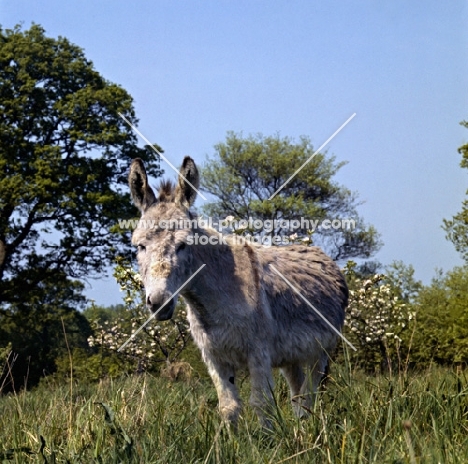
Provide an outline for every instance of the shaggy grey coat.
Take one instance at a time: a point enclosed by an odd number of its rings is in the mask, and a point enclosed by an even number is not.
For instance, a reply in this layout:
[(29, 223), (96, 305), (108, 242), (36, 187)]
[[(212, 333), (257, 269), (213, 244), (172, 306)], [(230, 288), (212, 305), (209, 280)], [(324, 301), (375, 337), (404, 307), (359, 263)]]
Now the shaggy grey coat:
[[(231, 239), (222, 240), (217, 231), (204, 228), (177, 228), (168, 226), (176, 221), (194, 219), (189, 209), (194, 202), (199, 181), (198, 169), (192, 159), (186, 156), (180, 169), (178, 185), (174, 187), (169, 183), (162, 184), (157, 197), (149, 186), (143, 163), (137, 158), (131, 165), (129, 181), (133, 200), (142, 213), (142, 219), (131, 240), (138, 248), (139, 267), (146, 291), (146, 302), (151, 311), (158, 311), (156, 319), (166, 320), (172, 317), (178, 295), (174, 293), (204, 264), (204, 268), (181, 289), (180, 293), (187, 303), (187, 311), (192, 335), (201, 352), (218, 394), (220, 414), (228, 421), (236, 423), (242, 408), (235, 382), (236, 370), (247, 367), (251, 380), (251, 403), (263, 424), (270, 427), (268, 415), (272, 402), (272, 367), (280, 368), (290, 387), (293, 409), (298, 416), (306, 415), (310, 408), (312, 397), (327, 366), (329, 354), (336, 346), (338, 335), (312, 308), (301, 299), (281, 276), (285, 277), (339, 332), (342, 328), (348, 292), (345, 280), (337, 265), (317, 247), (296, 246), (264, 247), (246, 243), (240, 244)], [(207, 237), (213, 244), (193, 244), (193, 234)], [(169, 298), (170, 302), (160, 309), (161, 305)]]

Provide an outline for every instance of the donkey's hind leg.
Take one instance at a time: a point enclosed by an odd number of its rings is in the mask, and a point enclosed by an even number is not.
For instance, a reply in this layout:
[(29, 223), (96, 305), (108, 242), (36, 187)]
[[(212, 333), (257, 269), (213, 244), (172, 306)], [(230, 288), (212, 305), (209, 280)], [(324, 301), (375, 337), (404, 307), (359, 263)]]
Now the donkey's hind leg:
[(328, 354), (324, 351), (315, 358), (308, 363), (306, 375), (306, 379), (304, 383), (304, 390), (307, 389), (312, 404), (320, 385), (320, 383), (327, 374), (328, 368)]
[(312, 400), (308, 386), (308, 382), (303, 370), (299, 364), (292, 364), (281, 368), (281, 372), (287, 381), (290, 388), (291, 396), (291, 402), (294, 413), (298, 417), (305, 417), (309, 414)]
[(309, 364), (310, 374), (311, 392), (316, 393), (317, 392), (321, 382), (328, 374), (328, 366), (329, 358), (327, 353), (323, 352), (319, 357), (319, 358), (312, 363)]

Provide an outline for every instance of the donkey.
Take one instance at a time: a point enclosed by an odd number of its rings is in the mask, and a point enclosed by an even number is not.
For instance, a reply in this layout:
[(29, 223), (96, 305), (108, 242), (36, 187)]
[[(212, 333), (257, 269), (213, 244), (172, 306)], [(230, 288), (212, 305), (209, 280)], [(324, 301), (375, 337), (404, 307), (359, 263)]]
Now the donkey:
[[(233, 238), (226, 238), (213, 229), (199, 226), (189, 207), (194, 203), (199, 182), (199, 174), (193, 159), (185, 156), (180, 170), (177, 186), (168, 181), (162, 182), (157, 196), (149, 185), (143, 162), (139, 159), (134, 159), (130, 167), (129, 182), (132, 199), (143, 215), (131, 241), (138, 249), (137, 253), (140, 272), (146, 291), (146, 304), (160, 322), (172, 318), (179, 292), (187, 304), (187, 315), (192, 336), (200, 350), (218, 394), (220, 415), (229, 423), (237, 423), (242, 408), (235, 382), (235, 373), (241, 368), (248, 368), (251, 380), (251, 393), (250, 402), (264, 426), (271, 427), (269, 416), (273, 402), (273, 387), (272, 368), (280, 368), (290, 387), (292, 404), (295, 414), (300, 417), (310, 412), (313, 396), (326, 369), (330, 352), (334, 349), (344, 321), (344, 312), (348, 298), (348, 289), (344, 278), (337, 265), (317, 247), (308, 247), (299, 245), (267, 247), (244, 242), (240, 244)], [(194, 242), (194, 234), (206, 239)], [(207, 265), (189, 280), (203, 264)], [(190, 227), (174, 227), (183, 223)], [(320, 312), (327, 322), (316, 311)]]

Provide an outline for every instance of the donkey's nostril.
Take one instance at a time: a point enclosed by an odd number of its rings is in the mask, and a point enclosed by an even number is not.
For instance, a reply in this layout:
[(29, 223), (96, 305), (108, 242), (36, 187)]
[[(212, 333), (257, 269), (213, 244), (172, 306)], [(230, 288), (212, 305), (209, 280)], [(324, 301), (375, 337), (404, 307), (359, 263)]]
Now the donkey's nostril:
[(146, 303), (147, 307), (153, 311), (155, 311), (162, 303), (160, 296), (157, 294), (148, 294), (146, 297)]

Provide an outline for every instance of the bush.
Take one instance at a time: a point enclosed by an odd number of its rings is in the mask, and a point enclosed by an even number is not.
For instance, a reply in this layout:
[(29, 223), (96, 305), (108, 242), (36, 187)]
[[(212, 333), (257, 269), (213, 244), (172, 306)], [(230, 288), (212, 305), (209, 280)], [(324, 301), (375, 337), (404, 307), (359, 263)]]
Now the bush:
[(376, 274), (365, 276), (358, 273), (356, 269), (356, 263), (350, 261), (347, 265), (345, 272), (350, 291), (348, 307), (346, 313), (344, 336), (357, 348), (357, 352), (350, 352), (350, 359), (367, 370), (379, 370), (401, 365), (408, 353), (415, 316), (412, 305), (401, 297), (401, 289), (390, 283), (386, 276), (382, 274)]
[(433, 362), (440, 364), (468, 364), (468, 267), (457, 267), (444, 275), (440, 272), (433, 280), (431, 284), (420, 291), (416, 299), (417, 329), (414, 336), (413, 348), (411, 352), (411, 361), (426, 364)]

